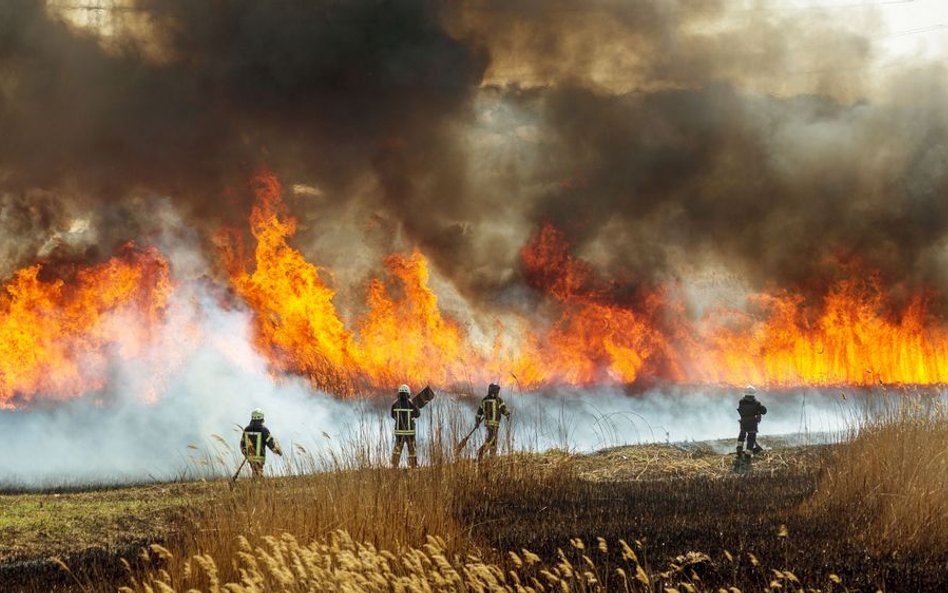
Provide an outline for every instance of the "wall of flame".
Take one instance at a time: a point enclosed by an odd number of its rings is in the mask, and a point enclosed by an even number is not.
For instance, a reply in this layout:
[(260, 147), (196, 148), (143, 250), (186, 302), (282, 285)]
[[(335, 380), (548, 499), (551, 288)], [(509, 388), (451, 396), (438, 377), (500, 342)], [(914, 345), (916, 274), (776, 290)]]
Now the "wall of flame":
[[(307, 260), (291, 243), (297, 224), (282, 201), (283, 189), (274, 175), (264, 172), (253, 180), (257, 201), (249, 220), (253, 245), (246, 246), (236, 231), (222, 234), (218, 242), (236, 304), (252, 314), (254, 346), (268, 361), (272, 375), (305, 376), (314, 388), (342, 396), (388, 390), (402, 382), (446, 388), (462, 386), (479, 391), (486, 382), (515, 383), (522, 389), (556, 385), (574, 386), (655, 382), (776, 386), (812, 385), (941, 384), (948, 382), (948, 327), (928, 311), (926, 293), (911, 294), (900, 306), (889, 301), (881, 276), (854, 265), (818, 299), (781, 290), (753, 295), (745, 308), (716, 306), (697, 318), (687, 315), (672, 286), (648, 288), (623, 296), (589, 264), (573, 256), (562, 234), (550, 225), (540, 228), (521, 250), (521, 272), (534, 297), (531, 307), (498, 311), (490, 331), (476, 331), (443, 312), (431, 284), (429, 260), (419, 251), (391, 254), (364, 291), (364, 313), (354, 318), (337, 308), (331, 271)], [(159, 344), (155, 328), (167, 323), (176, 282), (163, 255), (156, 248), (127, 245), (107, 261), (56, 276), (41, 263), (19, 270), (0, 290), (0, 407), (15, 408), (77, 397), (104, 387), (108, 383), (110, 361), (154, 357), (157, 348), (169, 363), (150, 367), (173, 373), (173, 361), (187, 355), (188, 345), (214, 336), (183, 336), (179, 345)], [(154, 377), (155, 390), (141, 395), (144, 399), (160, 397), (160, 377)]]

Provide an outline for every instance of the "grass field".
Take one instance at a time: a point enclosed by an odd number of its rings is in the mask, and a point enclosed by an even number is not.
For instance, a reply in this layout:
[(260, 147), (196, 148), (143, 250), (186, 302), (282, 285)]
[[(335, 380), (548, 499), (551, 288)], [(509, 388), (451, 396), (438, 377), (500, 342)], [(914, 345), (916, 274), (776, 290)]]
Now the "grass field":
[[(0, 495), (0, 579), (6, 591), (114, 591), (124, 585), (131, 591), (217, 591), (231, 581), (230, 591), (336, 591), (345, 585), (358, 590), (483, 590), (662, 591), (775, 590), (948, 591), (948, 424), (942, 406), (899, 407), (864, 425), (849, 443), (806, 447), (778, 446), (757, 460), (751, 473), (735, 474), (730, 457), (718, 443), (619, 447), (584, 455), (561, 452), (509, 453), (479, 467), (470, 460), (428, 455), (437, 461), (416, 471), (396, 470), (358, 461), (370, 454), (335, 460), (336, 468), (311, 475), (240, 481), (233, 489), (227, 481), (153, 485), (88, 492)], [(430, 434), (431, 447), (441, 447), (452, 439)]]

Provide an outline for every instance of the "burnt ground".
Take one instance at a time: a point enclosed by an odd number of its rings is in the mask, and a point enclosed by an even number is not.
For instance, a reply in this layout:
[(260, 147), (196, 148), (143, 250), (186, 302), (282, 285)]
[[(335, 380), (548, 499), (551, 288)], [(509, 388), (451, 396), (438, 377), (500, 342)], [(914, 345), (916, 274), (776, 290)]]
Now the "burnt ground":
[[(584, 541), (586, 552), (599, 564), (622, 565), (615, 541), (622, 539), (639, 548), (639, 559), (652, 569), (665, 570), (673, 563), (695, 573), (706, 586), (725, 588), (734, 585), (745, 591), (762, 590), (775, 578), (772, 569), (789, 570), (808, 587), (838, 590), (829, 580), (835, 574), (849, 590), (899, 592), (948, 591), (948, 556), (944, 552), (915, 556), (876, 553), (853, 536), (866, 528), (846, 523), (846, 518), (804, 512), (806, 501), (818, 486), (821, 460), (831, 454), (831, 447), (798, 448), (767, 453), (746, 474), (733, 471), (733, 456), (721, 456), (697, 445), (689, 449), (659, 446), (649, 454), (649, 447), (611, 449), (588, 456), (561, 459), (560, 478), (538, 488), (535, 483), (524, 489), (493, 488), (488, 474), (482, 489), (470, 493), (470, 499), (457, 511), (476, 537), (498, 551), (527, 549), (554, 564), (559, 549), (574, 559), (581, 554), (569, 543), (573, 537)], [(599, 537), (613, 543), (605, 554), (596, 549)], [(688, 565), (688, 553), (700, 552), (707, 557)]]
[[(745, 591), (760, 590), (772, 580), (772, 568), (789, 569), (807, 585), (828, 590), (830, 575), (838, 575), (850, 590), (899, 592), (948, 591), (948, 558), (943, 553), (911, 558), (875, 553), (850, 534), (860, 533), (860, 526), (845, 524), (846, 518), (804, 513), (805, 502), (818, 486), (820, 472), (832, 452), (832, 446), (777, 446), (756, 460), (750, 472), (735, 473), (729, 443), (694, 443), (621, 447), (584, 455), (553, 451), (542, 454), (519, 454), (499, 457), (483, 475), (482, 485), (459, 496), (454, 513), (487, 555), (505, 561), (505, 551), (527, 549), (553, 561), (559, 548), (576, 555), (569, 541), (580, 537), (598, 564), (619, 565), (616, 540), (623, 539), (639, 548), (639, 558), (651, 569), (665, 570), (673, 561), (714, 587), (736, 585)], [(120, 488), (89, 492), (0, 494), (0, 591), (81, 591), (75, 580), (50, 558), (58, 557), (82, 573), (82, 578), (115, 582), (124, 575), (117, 558), (134, 559), (143, 545), (165, 542), (187, 527), (188, 510), (212, 499), (219, 485), (198, 482)], [(675, 558), (691, 551), (708, 555), (688, 564)], [(516, 471), (535, 476), (537, 468), (549, 479), (516, 480)], [(598, 537), (612, 543), (606, 553), (595, 556)]]

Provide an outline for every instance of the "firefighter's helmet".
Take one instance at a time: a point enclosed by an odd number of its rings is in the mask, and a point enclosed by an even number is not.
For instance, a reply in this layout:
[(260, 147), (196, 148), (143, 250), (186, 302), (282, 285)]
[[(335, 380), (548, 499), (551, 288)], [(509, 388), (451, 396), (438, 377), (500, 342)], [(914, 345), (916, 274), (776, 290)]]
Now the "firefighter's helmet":
[(745, 388), (745, 395), (749, 395), (752, 396), (756, 395), (757, 391), (755, 387), (752, 385), (747, 385)]
[(401, 384), (398, 389), (398, 395), (405, 394), (407, 395), (410, 394), (410, 389), (408, 385), (406, 384)]
[(498, 385), (499, 384), (491, 383), (488, 388), (488, 395), (490, 396), (495, 395), (499, 395), (500, 390), (500, 386)]
[(264, 411), (260, 408), (254, 408), (251, 413), (251, 420), (264, 420)]

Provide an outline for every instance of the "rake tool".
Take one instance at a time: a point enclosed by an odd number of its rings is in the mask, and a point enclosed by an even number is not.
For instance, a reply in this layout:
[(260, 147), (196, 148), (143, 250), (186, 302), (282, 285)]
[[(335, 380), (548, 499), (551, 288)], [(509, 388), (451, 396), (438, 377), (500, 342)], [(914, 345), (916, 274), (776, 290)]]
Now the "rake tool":
[(247, 461), (247, 459), (245, 456), (243, 460), (241, 463), (238, 467), (234, 475), (231, 480), (231, 484), (233, 485), (238, 477), (240, 472)]
[(475, 424), (475, 425), (467, 435), (455, 446), (454, 451), (455, 456), (459, 455), (466, 445), (469, 439), (478, 428), (479, 424)]

